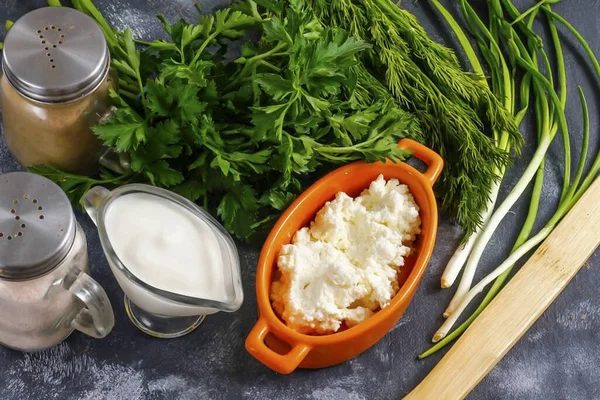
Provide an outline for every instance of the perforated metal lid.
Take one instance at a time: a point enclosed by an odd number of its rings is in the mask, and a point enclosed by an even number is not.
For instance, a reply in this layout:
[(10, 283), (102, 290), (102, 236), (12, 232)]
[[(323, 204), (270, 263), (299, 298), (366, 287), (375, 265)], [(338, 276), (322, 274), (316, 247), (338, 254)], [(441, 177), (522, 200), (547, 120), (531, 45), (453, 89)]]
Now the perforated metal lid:
[(25, 172), (14, 172), (0, 175), (0, 278), (9, 279), (29, 279), (40, 275), (54, 268), (67, 254), (71, 248), (75, 237), (76, 221), (66, 194), (53, 182), (41, 176)]
[(32, 11), (18, 19), (6, 35), (3, 53), (3, 69), (9, 82), (23, 95), (32, 99), (45, 102), (65, 102), (79, 97), (91, 91), (103, 81), (108, 70), (109, 56), (106, 41), (100, 28), (92, 18), (74, 9), (65, 7), (47, 7)]

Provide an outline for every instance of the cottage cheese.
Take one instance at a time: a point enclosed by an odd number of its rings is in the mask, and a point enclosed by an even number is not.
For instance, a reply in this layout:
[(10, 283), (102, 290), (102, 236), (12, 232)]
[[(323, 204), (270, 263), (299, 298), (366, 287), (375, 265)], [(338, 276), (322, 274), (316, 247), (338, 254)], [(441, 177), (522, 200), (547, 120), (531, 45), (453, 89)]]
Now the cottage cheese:
[(387, 306), (399, 289), (397, 272), (410, 252), (410, 246), (420, 232), (419, 209), (406, 185), (402, 185), (395, 179), (386, 181), (381, 174), (361, 195), (353, 199), (341, 191), (333, 201), (327, 203), (318, 213), (310, 228), (306, 227), (297, 232), (291, 244), (282, 247), (278, 260), (278, 273), (271, 287), (271, 298), (274, 309), (290, 327), (301, 333), (335, 333), (342, 325), (353, 326), (368, 318), (379, 309)]

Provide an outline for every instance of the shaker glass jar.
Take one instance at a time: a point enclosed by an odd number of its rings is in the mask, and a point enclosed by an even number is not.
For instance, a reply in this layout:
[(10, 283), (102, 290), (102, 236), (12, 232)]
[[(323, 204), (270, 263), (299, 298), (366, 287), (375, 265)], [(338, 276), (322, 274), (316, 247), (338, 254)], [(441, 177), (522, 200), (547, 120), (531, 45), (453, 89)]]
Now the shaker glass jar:
[(83, 231), (76, 221), (67, 197), (57, 185), (43, 177), (25, 172), (15, 172), (0, 175), (0, 344), (20, 351), (37, 351), (56, 345), (76, 330), (96, 338), (106, 337), (114, 325), (114, 317), (110, 301), (101, 286), (89, 276), (86, 239)]
[(18, 161), (25, 166), (48, 165), (72, 173), (91, 174), (95, 172), (102, 150), (101, 142), (90, 129), (110, 110), (109, 88), (116, 87), (117, 78), (110, 68), (110, 58), (106, 41), (101, 30), (92, 18), (76, 10), (65, 7), (47, 7), (30, 12), (18, 20), (6, 35), (2, 63), (3, 75), (0, 81), (0, 105), (2, 109), (4, 133), (8, 147)]

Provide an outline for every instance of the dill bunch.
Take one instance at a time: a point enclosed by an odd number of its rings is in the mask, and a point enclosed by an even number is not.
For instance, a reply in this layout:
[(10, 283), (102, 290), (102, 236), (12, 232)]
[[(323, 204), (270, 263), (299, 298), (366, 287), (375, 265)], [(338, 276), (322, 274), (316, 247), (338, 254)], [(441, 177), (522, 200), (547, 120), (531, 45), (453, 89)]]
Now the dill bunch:
[(485, 210), (492, 186), (499, 177), (497, 171), (511, 162), (510, 155), (499, 147), (486, 131), (507, 132), (512, 148), (518, 149), (523, 140), (512, 117), (486, 85), (483, 77), (462, 70), (454, 52), (431, 39), (412, 14), (399, 8), (388, 0), (308, 0), (312, 10), (325, 25), (339, 27), (348, 31), (350, 35), (370, 43), (373, 48), (363, 53), (363, 61), (368, 65), (368, 70), (377, 71), (377, 78), (383, 81), (401, 106), (416, 114), (425, 138), (424, 142), (445, 159), (446, 168), (435, 189), (442, 200), (442, 208), (459, 222), (467, 234), (473, 233), (481, 223), (481, 212)]

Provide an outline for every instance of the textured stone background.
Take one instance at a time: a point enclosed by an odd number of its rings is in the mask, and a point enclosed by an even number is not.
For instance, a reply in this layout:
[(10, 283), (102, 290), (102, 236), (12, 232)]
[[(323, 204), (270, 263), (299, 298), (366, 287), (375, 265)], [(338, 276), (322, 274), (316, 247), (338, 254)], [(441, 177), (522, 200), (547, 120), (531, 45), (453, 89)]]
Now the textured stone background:
[[(409, 392), (434, 366), (441, 354), (419, 362), (415, 356), (429, 345), (429, 339), (441, 321), (441, 314), (452, 293), (438, 289), (440, 274), (459, 237), (459, 229), (447, 221), (441, 223), (434, 255), (418, 292), (404, 317), (381, 342), (354, 360), (332, 368), (312, 371), (298, 370), (290, 376), (278, 375), (254, 360), (244, 349), (244, 339), (256, 320), (254, 274), (259, 248), (240, 245), (246, 299), (243, 307), (235, 314), (221, 313), (208, 318), (199, 330), (181, 339), (159, 340), (144, 335), (128, 321), (123, 310), (122, 292), (111, 275), (101, 250), (95, 229), (86, 217), (77, 215), (88, 236), (92, 274), (106, 288), (116, 313), (116, 326), (108, 338), (98, 341), (76, 333), (58, 347), (36, 354), (24, 354), (0, 348), (0, 399), (7, 399), (230, 399), (396, 399)], [(596, 253), (565, 291), (527, 334), (470, 395), (471, 399), (600, 399), (600, 387), (598, 383), (600, 330), (599, 259)], [(159, 34), (160, 26), (153, 17), (160, 12), (172, 21), (180, 17), (195, 18), (194, 0), (95, 0), (109, 21), (119, 28), (130, 26), (138, 37), (149, 39)], [(598, 83), (589, 67), (581, 67), (583, 54), (569, 37), (565, 43), (569, 75), (568, 120), (574, 136), (581, 137), (581, 121), (575, 86), (580, 83), (585, 89), (590, 107), (593, 146), (598, 146)], [(573, 0), (556, 5), (556, 9), (574, 23), (588, 39), (596, 54), (600, 54), (600, 25), (597, 21), (598, 0)], [(524, 217), (526, 203), (522, 201), (501, 227), (481, 265), (480, 272), (488, 270), (506, 255)], [(546, 167), (542, 220), (547, 217), (560, 188), (561, 152), (556, 142)], [(413, 11), (436, 38), (452, 43), (444, 24), (433, 13), (425, 0), (416, 4), (407, 0), (402, 6)], [(0, 20), (17, 18), (28, 11), (44, 5), (43, 0), (1, 0)], [(502, 197), (517, 179), (534, 147), (531, 125), (524, 124), (523, 131), (528, 139), (523, 158), (506, 177)], [(19, 169), (0, 138), (0, 173)], [(202, 10), (211, 11), (224, 2), (201, 0)], [(518, 6), (530, 6), (534, 1), (516, 1)]]

